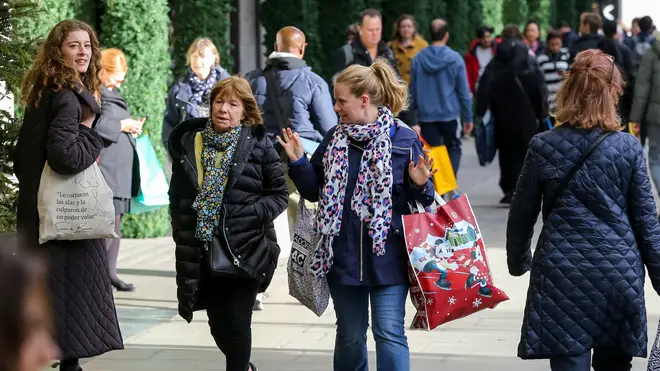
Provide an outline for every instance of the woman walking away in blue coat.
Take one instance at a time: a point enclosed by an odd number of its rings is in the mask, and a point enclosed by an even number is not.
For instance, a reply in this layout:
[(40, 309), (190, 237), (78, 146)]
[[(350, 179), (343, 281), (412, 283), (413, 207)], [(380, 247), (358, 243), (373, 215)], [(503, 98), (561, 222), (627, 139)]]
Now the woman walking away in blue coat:
[[(532, 138), (511, 206), (507, 231), (507, 258), (510, 275), (519, 276), (531, 271), (518, 355), (524, 359), (549, 358), (552, 371), (589, 371), (592, 361), (594, 371), (631, 371), (632, 357), (647, 357), (647, 321), (644, 297), (645, 265), (648, 270), (654, 289), (660, 293), (660, 230), (643, 150), (639, 142), (631, 135), (620, 132), (620, 119), (617, 115), (617, 104), (623, 89), (622, 75), (611, 57), (598, 50), (588, 50), (578, 54), (557, 96), (556, 119), (563, 124)], [(533, 255), (530, 247), (536, 218), (542, 210), (543, 228)]]
[(368, 370), (367, 335), (370, 301), (372, 314), (372, 330), (375, 337), (378, 371), (410, 371), (410, 359), (407, 341), (404, 331), (405, 304), (408, 290), (407, 258), (401, 215), (410, 213), (408, 203), (418, 201), (426, 206), (433, 203), (432, 159), (423, 157), (422, 146), (415, 131), (393, 117), (405, 108), (408, 96), (407, 86), (384, 59), (379, 59), (369, 67), (356, 65), (350, 66), (334, 77), (335, 110), (341, 118), (340, 124), (327, 133), (309, 162), (305, 156), (299, 134), (287, 130), (278, 138), (290, 160), (290, 176), (303, 198), (320, 204), (316, 225), (322, 239), (317, 258), (318, 274), (327, 276), (337, 318), (337, 328), (334, 358), (334, 371), (364, 371)]

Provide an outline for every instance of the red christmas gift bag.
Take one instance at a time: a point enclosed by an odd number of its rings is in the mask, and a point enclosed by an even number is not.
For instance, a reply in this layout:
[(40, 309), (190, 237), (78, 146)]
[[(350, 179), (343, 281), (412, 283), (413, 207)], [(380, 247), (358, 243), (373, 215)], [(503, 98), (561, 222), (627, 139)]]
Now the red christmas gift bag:
[(493, 308), (499, 303), (509, 299), (507, 295), (493, 284), (484, 244), (478, 225), (467, 196), (463, 195), (447, 203), (436, 197), (441, 204), (435, 211), (403, 216), (405, 239), (409, 257), (409, 276), (411, 284), (410, 292), (412, 301), (417, 311), (410, 328), (431, 330), (444, 323), (470, 315), (486, 308)]

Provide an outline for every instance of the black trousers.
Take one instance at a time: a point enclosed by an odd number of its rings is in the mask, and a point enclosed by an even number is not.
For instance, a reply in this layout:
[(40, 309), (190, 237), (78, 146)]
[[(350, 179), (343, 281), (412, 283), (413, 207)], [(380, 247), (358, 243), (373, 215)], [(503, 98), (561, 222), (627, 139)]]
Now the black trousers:
[(214, 278), (204, 277), (202, 284), (203, 295), (207, 310), (207, 314), (211, 333), (218, 347), (224, 354), (226, 358), (226, 371), (248, 371), (251, 353), (251, 327), (252, 311), (256, 296), (258, 292), (259, 284), (257, 280), (225, 278)]
[(500, 170), (500, 187), (505, 194), (514, 192), (517, 184), (518, 179), (522, 170), (528, 147), (519, 145), (510, 144), (508, 145), (503, 145), (498, 147), (498, 154)]
[(430, 122), (419, 122), (422, 134), (422, 136), (431, 147), (445, 145), (447, 149), (454, 173), (457, 175), (460, 165), (462, 154), (462, 143), (461, 139), (463, 130), (462, 129), (462, 125), (459, 120), (454, 120), (450, 121)]
[(632, 368), (631, 362), (633, 357), (622, 354), (616, 349), (610, 348), (597, 348), (593, 350), (593, 363), (591, 352), (587, 352), (583, 354), (574, 356), (550, 356), (551, 371), (590, 371), (592, 366), (594, 371), (630, 371)]

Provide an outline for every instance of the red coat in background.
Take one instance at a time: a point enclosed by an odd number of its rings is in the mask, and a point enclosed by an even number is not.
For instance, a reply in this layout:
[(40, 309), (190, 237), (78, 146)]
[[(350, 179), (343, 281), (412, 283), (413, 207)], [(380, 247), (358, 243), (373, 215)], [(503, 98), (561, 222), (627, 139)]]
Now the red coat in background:
[[(474, 93), (479, 77), (479, 72), (480, 68), (479, 61), (476, 55), (476, 51), (475, 50), (480, 41), (479, 39), (475, 39), (470, 45), (469, 49), (465, 56), (465, 62), (466, 66), (469, 85), (471, 92)], [(501, 42), (501, 38), (495, 38), (491, 43), (491, 47), (493, 50), (493, 57), (496, 53), (497, 45)]]

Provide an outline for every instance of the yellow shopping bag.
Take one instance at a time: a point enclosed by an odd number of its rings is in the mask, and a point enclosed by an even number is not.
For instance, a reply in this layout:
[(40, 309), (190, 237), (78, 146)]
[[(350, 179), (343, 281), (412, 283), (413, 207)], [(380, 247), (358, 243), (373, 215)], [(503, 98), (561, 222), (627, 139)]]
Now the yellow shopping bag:
[(434, 175), (434, 184), (436, 192), (441, 195), (458, 188), (456, 178), (453, 170), (448, 152), (446, 146), (442, 146), (432, 147), (428, 147), (430, 156), (434, 159), (434, 169), (439, 169)]

